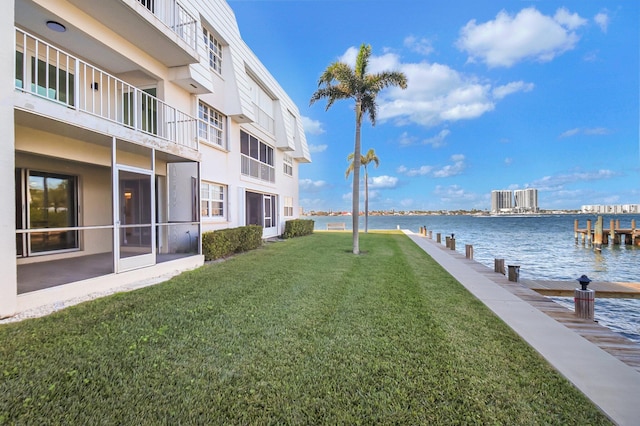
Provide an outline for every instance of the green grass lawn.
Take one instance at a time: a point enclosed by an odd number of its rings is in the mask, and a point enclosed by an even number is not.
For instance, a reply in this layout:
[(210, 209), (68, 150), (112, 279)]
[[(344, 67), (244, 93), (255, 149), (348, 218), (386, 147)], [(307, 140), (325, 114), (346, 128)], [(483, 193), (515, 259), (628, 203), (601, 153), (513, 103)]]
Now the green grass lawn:
[(351, 255), (351, 233), (322, 233), (277, 243), (181, 275), (165, 283), (129, 293), (120, 294), (74, 306), (46, 317), (0, 326), (0, 423), (37, 424), (382, 424), (607, 424), (607, 420), (588, 400), (407, 237), (396, 232), (361, 234), (362, 256)]

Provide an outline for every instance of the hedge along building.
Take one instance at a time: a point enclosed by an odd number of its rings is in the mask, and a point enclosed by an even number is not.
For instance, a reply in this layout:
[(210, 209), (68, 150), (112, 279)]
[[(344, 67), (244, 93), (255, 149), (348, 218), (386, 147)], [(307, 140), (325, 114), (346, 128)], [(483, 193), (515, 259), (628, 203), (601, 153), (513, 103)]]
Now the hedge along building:
[(202, 265), (201, 232), (250, 224), (263, 225), (265, 238), (281, 234), (285, 221), (298, 215), (298, 165), (311, 160), (297, 107), (242, 40), (233, 12), (224, 0), (4, 0), (5, 12), (0, 19), (0, 126), (3, 136), (0, 160), (2, 194), (10, 198), (1, 210), (2, 269), (4, 276), (0, 284), (0, 318), (34, 307), (168, 273)]

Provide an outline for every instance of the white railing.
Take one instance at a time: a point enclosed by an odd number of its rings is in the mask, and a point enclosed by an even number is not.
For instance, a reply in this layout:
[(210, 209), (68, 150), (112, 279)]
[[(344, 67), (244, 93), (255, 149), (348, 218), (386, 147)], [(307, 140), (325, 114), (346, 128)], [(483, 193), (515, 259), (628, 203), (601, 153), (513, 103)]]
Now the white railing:
[(19, 29), (16, 29), (16, 64), (15, 87), (22, 91), (60, 103), (70, 108), (97, 116), (177, 144), (197, 149), (197, 118), (180, 111), (148, 93), (113, 76)]
[(197, 49), (197, 20), (178, 2), (174, 0), (137, 0), (173, 31), (191, 47)]
[(274, 134), (274, 130), (275, 126), (274, 124), (274, 120), (267, 112), (262, 109), (256, 104), (254, 102), (254, 112), (256, 123), (260, 126), (265, 130), (271, 134)]
[(261, 180), (273, 183), (275, 182), (275, 167), (268, 165), (248, 156), (241, 154), (241, 173), (244, 175), (250, 176)]

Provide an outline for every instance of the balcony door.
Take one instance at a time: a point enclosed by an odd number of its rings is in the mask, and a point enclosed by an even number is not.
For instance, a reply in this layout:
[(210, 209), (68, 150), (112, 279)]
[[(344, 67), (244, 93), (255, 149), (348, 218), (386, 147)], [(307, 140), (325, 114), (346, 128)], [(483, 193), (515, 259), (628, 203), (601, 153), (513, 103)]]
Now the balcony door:
[(119, 217), (117, 223), (118, 244), (116, 244), (118, 264), (118, 272), (154, 265), (155, 261), (155, 239), (153, 223), (153, 196), (152, 175), (150, 171), (138, 169), (119, 167), (117, 171), (118, 175), (117, 196)]

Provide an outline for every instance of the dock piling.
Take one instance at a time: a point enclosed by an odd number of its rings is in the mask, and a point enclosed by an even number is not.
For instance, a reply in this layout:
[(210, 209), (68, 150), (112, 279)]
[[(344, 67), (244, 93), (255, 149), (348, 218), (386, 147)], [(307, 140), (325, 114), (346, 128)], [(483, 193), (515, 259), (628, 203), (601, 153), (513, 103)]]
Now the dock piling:
[(598, 216), (595, 227), (594, 238), (594, 243), (593, 241), (594, 248), (597, 252), (602, 250), (603, 238), (603, 218), (602, 216)]
[(518, 265), (508, 265), (508, 280), (514, 282), (518, 282), (519, 280), (519, 274), (520, 266)]
[(503, 275), (505, 275), (504, 259), (500, 259), (496, 258), (494, 260), (494, 272), (499, 273)]
[(473, 246), (469, 244), (468, 244), (466, 245), (465, 246), (465, 254), (467, 259), (473, 259)]

